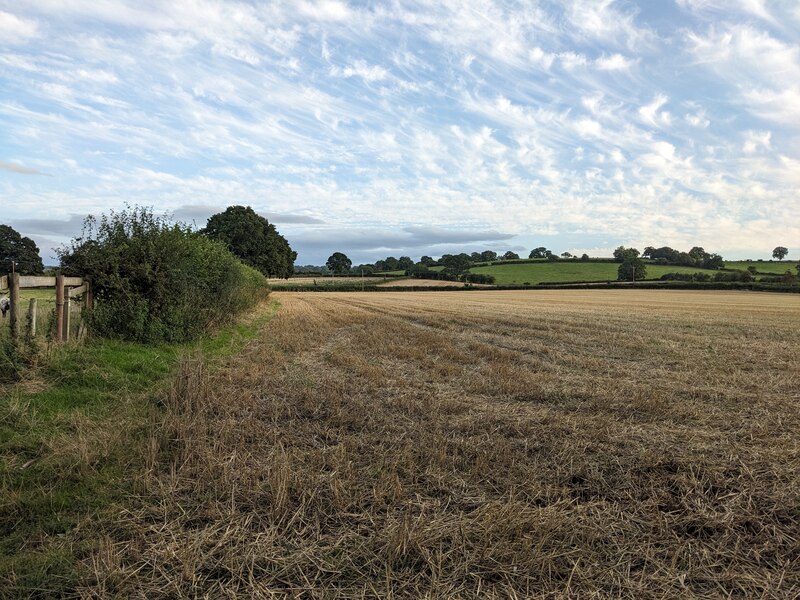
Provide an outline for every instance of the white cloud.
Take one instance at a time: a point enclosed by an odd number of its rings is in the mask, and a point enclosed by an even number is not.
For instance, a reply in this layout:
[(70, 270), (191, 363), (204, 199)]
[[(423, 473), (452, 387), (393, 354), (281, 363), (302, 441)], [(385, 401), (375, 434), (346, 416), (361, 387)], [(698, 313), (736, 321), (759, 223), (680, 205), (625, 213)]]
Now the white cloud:
[(706, 116), (705, 111), (700, 110), (695, 113), (690, 113), (685, 115), (685, 119), (691, 126), (701, 128), (707, 128), (710, 124), (710, 120)]
[(596, 60), (595, 63), (598, 69), (606, 71), (616, 71), (629, 69), (636, 61), (617, 53), (608, 56), (604, 56)]
[(644, 122), (652, 126), (656, 126), (669, 125), (671, 121), (671, 116), (669, 112), (660, 110), (669, 100), (667, 96), (658, 94), (652, 102), (639, 108), (639, 114)]
[(359, 77), (365, 81), (370, 83), (378, 81), (383, 81), (389, 77), (389, 73), (384, 67), (377, 65), (370, 65), (365, 61), (360, 59), (355, 61), (351, 64), (344, 68), (333, 66), (330, 71), (332, 75), (339, 76), (347, 78), (352, 77)]
[(783, 42), (766, 32), (745, 24), (730, 25), (720, 30), (713, 28), (705, 35), (693, 32), (688, 33), (689, 50), (698, 64), (708, 67), (723, 80), (734, 86), (734, 94), (755, 115), (773, 121), (800, 123), (800, 86), (795, 82), (800, 81), (800, 44)]
[(743, 97), (753, 113), (761, 117), (795, 129), (800, 128), (800, 87), (796, 85), (782, 90), (756, 89), (750, 89), (743, 92)]
[(347, 4), (337, 0), (321, 0), (314, 2), (303, 1), (299, 3), (299, 9), (301, 13), (311, 18), (326, 21), (346, 22), (353, 17), (353, 13)]
[(755, 152), (760, 148), (767, 150), (769, 150), (771, 146), (771, 141), (772, 133), (769, 131), (747, 131), (745, 135), (745, 141), (743, 147), (743, 152), (750, 154)]
[(568, 4), (567, 13), (571, 30), (578, 39), (595, 40), (619, 46), (624, 46), (630, 49), (639, 49), (650, 46), (657, 37), (649, 27), (636, 23), (636, 12), (626, 12), (620, 9), (623, 5), (612, 0), (574, 0)]
[[(13, 210), (51, 210), (58, 214), (116, 206), (124, 199), (168, 207), (249, 203), (270, 214), (309, 214), (339, 228), (403, 229), (420, 214), (430, 226), (465, 226), (532, 235), (596, 235), (607, 241), (629, 231), (632, 238), (674, 244), (698, 242), (710, 248), (735, 247), (742, 235), (787, 236), (795, 231), (785, 198), (798, 195), (798, 151), (792, 132), (800, 122), (797, 44), (779, 28), (756, 29), (767, 20), (741, 7), (718, 19), (720, 7), (689, 7), (679, 23), (660, 40), (634, 2), (602, 0), (521, 4), (488, 0), (444, 0), (434, 3), (360, 3), (296, 1), (283, 3), (211, 2), (142, 3), (39, 0), (13, 4), (14, 18), (38, 26), (25, 48), (0, 54), (0, 119), (17, 155), (56, 178), (0, 176), (0, 194), (19, 199)], [(310, 223), (286, 223), (290, 239)], [(787, 22), (779, 3), (762, 6)]]
[(21, 18), (7, 12), (0, 10), (0, 43), (16, 44), (28, 41), (37, 36), (38, 32), (38, 25), (34, 20)]

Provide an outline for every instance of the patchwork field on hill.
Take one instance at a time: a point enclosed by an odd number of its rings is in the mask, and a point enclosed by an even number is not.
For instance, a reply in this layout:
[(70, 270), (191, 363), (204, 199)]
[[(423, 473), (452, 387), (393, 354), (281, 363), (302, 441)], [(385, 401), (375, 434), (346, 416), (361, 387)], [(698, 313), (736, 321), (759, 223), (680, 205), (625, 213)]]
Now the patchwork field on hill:
[[(521, 285), (527, 282), (532, 285), (550, 282), (595, 281), (617, 280), (618, 263), (602, 262), (559, 261), (555, 262), (542, 261), (544, 262), (529, 263), (489, 265), (470, 269), (470, 273), (494, 275), (497, 285)], [(701, 272), (713, 275), (716, 271), (688, 267), (653, 265), (648, 263), (646, 278), (651, 279), (656, 279), (667, 273), (688, 273)]]
[(728, 269), (745, 270), (751, 266), (755, 267), (759, 273), (783, 274), (788, 270), (797, 275), (796, 266), (798, 261), (785, 260), (781, 261), (726, 261), (724, 266)]

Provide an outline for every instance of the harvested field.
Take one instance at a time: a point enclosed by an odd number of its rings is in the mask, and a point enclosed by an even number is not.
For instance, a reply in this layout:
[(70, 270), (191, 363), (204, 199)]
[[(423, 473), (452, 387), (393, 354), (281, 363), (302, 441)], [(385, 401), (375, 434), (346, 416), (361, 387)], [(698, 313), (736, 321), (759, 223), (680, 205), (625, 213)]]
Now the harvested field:
[(287, 279), (269, 279), (268, 282), (270, 286), (276, 289), (289, 286), (311, 286), (328, 287), (346, 284), (359, 284), (363, 283), (369, 285), (385, 281), (383, 277), (355, 277), (345, 276), (337, 277), (323, 276), (315, 277), (294, 277)]
[(800, 595), (800, 298), (795, 295), (641, 290), (589, 291), (275, 294), (282, 306), (261, 337), (223, 368), (209, 373), (200, 362), (185, 361), (142, 452), (147, 468), (136, 481), (137, 492), (104, 527), (103, 550), (86, 561), (93, 573), (83, 592), (124, 597), (485, 598), (561, 597), (590, 598), (792, 598)]
[(395, 279), (378, 284), (381, 287), (403, 287), (407, 286), (422, 287), (464, 287), (466, 283), (458, 281), (432, 280), (424, 279), (405, 278), (401, 279)]

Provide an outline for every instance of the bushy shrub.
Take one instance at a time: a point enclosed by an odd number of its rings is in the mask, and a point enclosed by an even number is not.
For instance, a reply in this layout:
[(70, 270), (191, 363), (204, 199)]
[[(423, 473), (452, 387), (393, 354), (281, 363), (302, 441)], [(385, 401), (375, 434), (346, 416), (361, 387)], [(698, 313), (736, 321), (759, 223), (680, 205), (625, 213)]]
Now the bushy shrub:
[(495, 283), (495, 276), (488, 274), (483, 274), (467, 273), (462, 276), (463, 281), (469, 283), (484, 284), (488, 284), (490, 285)]
[(239, 312), (253, 305), (268, 292), (265, 276), (254, 269), (243, 264), (220, 243), (193, 232), (189, 227), (155, 215), (151, 208), (129, 207), (119, 212), (114, 211), (98, 220), (88, 217), (84, 225), (84, 235), (58, 251), (64, 274), (86, 276), (91, 280), (96, 300), (95, 309), (87, 320), (91, 329), (96, 335), (146, 342), (174, 342), (190, 340), (214, 327), (228, 322)]
[(772, 283), (785, 284), (792, 285), (798, 283), (798, 275), (793, 274), (789, 269), (782, 275), (773, 275), (765, 276), (761, 277), (761, 283)]
[(458, 281), (458, 275), (441, 271), (436, 271), (417, 269), (411, 269), (405, 272), (409, 276), (419, 279), (421, 279), (451, 281)]
[(711, 280), (711, 276), (706, 273), (687, 273), (675, 272), (673, 273), (666, 273), (660, 277), (661, 280), (670, 281), (689, 281), (706, 282)]
[(719, 272), (714, 275), (713, 281), (718, 282), (750, 282), (754, 279), (752, 275), (749, 271), (733, 271), (731, 272)]

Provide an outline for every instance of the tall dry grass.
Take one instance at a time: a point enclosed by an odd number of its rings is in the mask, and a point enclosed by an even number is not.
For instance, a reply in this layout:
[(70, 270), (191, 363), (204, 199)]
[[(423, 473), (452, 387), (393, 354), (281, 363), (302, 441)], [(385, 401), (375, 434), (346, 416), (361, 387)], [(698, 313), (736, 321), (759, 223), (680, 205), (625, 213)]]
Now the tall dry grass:
[(82, 591), (85, 595), (134, 597), (461, 598), (693, 598), (791, 598), (800, 595), (800, 436), (799, 303), (795, 297), (745, 293), (561, 291), (397, 294), (278, 294), (282, 307), (261, 338), (219, 371), (209, 372), (199, 360), (185, 361), (144, 446), (136, 493), (104, 528), (102, 549), (87, 560), (93, 574)]

